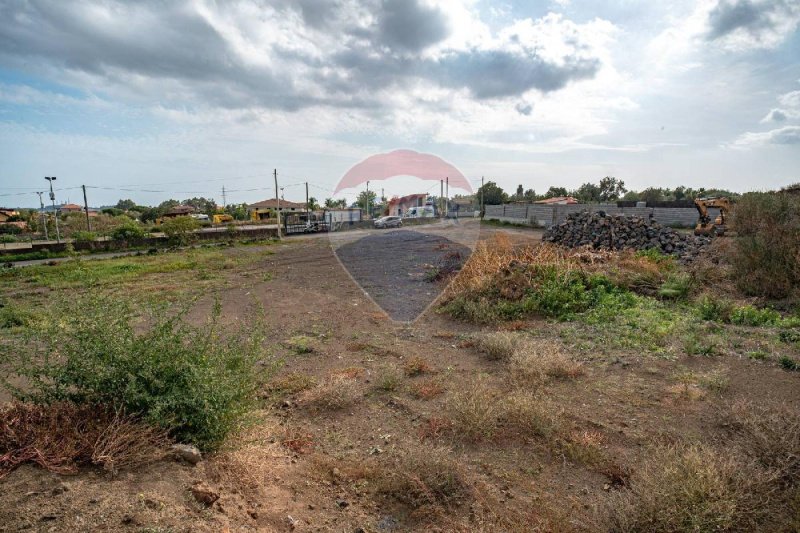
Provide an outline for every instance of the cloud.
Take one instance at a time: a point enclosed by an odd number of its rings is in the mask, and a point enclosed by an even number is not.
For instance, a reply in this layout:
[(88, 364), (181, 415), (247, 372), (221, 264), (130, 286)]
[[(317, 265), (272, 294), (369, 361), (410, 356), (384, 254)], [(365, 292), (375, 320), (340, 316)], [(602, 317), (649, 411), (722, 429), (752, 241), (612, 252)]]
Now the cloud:
[(747, 147), (765, 145), (793, 145), (800, 144), (800, 126), (786, 126), (781, 128), (772, 130), (765, 132), (748, 132), (739, 137), (734, 143), (734, 146), (743, 147)]
[(732, 49), (765, 48), (775, 47), (797, 28), (800, 23), (800, 4), (795, 0), (720, 0), (708, 15), (708, 29), (706, 37), (709, 41), (719, 41), (725, 46)]
[(515, 108), (518, 113), (525, 116), (530, 116), (534, 107), (530, 104), (528, 104), (520, 102), (520, 103), (516, 104)]
[(419, 0), (274, 0), (263, 2), (204, 3), (196, 2), (121, 1), (66, 3), (54, 0), (32, 0), (24, 3), (0, 1), (0, 64), (53, 78), (87, 91), (169, 106), (238, 109), (261, 108), (293, 111), (311, 107), (351, 108), (378, 111), (421, 85), (431, 90), (464, 91), (476, 100), (514, 98), (532, 90), (546, 93), (560, 90), (573, 82), (594, 78), (601, 68), (603, 43), (596, 36), (610, 33), (610, 22), (578, 24), (552, 14), (536, 20), (526, 19), (493, 34), (477, 32), (472, 42), (457, 29), (464, 13), (443, 2), (440, 8)]
[(787, 117), (787, 112), (780, 109), (774, 108), (759, 122), (763, 123), (774, 122), (782, 122), (786, 121)]

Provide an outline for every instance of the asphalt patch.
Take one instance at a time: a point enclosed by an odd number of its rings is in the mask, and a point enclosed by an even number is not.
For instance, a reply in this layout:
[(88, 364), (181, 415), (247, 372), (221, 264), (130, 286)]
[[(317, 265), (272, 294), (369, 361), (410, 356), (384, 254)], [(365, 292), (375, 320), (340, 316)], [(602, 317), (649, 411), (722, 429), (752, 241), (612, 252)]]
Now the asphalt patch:
[(464, 263), (471, 253), (469, 248), (441, 236), (406, 230), (396, 230), (369, 235), (357, 241), (343, 245), (336, 250), (337, 257), (355, 280), (392, 319), (398, 321), (413, 321), (436, 299), (447, 284), (449, 277), (432, 281), (433, 275), (444, 265), (451, 269), (454, 262)]

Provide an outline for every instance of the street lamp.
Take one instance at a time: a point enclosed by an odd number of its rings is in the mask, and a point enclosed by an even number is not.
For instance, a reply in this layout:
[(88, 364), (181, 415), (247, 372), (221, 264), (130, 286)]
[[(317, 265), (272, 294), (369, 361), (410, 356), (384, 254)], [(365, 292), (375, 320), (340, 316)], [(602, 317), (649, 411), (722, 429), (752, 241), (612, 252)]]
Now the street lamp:
[(58, 222), (58, 213), (56, 209), (55, 198), (55, 194), (54, 194), (52, 182), (56, 180), (55, 176), (51, 177), (44, 177), (49, 183), (50, 191), (49, 195), (52, 202), (55, 220), (55, 224), (57, 236), (57, 242), (60, 243), (60, 234)]

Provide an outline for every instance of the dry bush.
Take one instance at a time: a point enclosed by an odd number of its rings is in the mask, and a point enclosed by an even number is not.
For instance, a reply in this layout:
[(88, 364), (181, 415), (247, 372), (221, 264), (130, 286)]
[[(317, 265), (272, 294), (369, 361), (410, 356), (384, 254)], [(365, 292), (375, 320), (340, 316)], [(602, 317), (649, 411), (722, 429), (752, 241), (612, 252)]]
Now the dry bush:
[(405, 374), (410, 377), (433, 372), (433, 369), (427, 361), (421, 357), (417, 356), (413, 356), (405, 362), (404, 366), (403, 366)]
[(523, 437), (534, 436), (545, 438), (550, 438), (560, 430), (560, 411), (542, 397), (525, 392), (515, 392), (503, 398), (499, 406), (499, 423), (505, 433), (511, 436), (519, 436)]
[(296, 394), (311, 388), (316, 384), (312, 376), (303, 373), (293, 372), (288, 374), (276, 377), (266, 386), (267, 396), (284, 396)]
[(543, 398), (526, 391), (519, 391), (509, 394), (491, 385), (487, 379), (479, 377), (466, 384), (450, 396), (447, 406), (449, 424), (448, 431), (458, 438), (473, 442), (493, 439), (502, 436), (509, 438), (524, 438), (533, 436), (549, 438), (559, 431), (560, 421), (560, 410)]
[(122, 468), (134, 467), (161, 459), (165, 454), (169, 441), (165, 433), (136, 419), (100, 406), (80, 405), (64, 402), (45, 405), (14, 403), (0, 409), (0, 479), (21, 464), (31, 462), (51, 471), (59, 473), (74, 473), (82, 465), (99, 465), (113, 474)]
[(769, 499), (762, 474), (753, 464), (734, 454), (720, 451), (704, 445), (682, 446), (660, 446), (651, 450), (651, 457), (632, 476), (627, 489), (614, 494), (607, 509), (607, 525), (611, 532), (653, 532), (754, 531), (765, 512), (764, 505)]
[(509, 360), (508, 368), (513, 381), (520, 385), (529, 386), (534, 386), (545, 381), (549, 378), (560, 379), (573, 379), (581, 375), (584, 371), (583, 366), (567, 355), (559, 343), (542, 339), (529, 339), (523, 347), (515, 352)]
[(361, 398), (361, 392), (355, 380), (341, 375), (332, 375), (316, 386), (303, 392), (298, 401), (303, 405), (315, 411), (333, 411), (342, 409), (353, 404)]
[(785, 404), (758, 404), (748, 401), (741, 400), (724, 406), (721, 412), (721, 422), (726, 431), (724, 442), (729, 445), (733, 443), (744, 455), (754, 460), (768, 471), (769, 475), (783, 485), (797, 486), (800, 479), (800, 413)]
[(489, 359), (506, 361), (510, 359), (515, 352), (525, 343), (526, 339), (525, 335), (519, 333), (507, 331), (499, 331), (486, 334), (476, 337), (476, 346), (479, 350), (487, 355)]
[(471, 492), (464, 472), (458, 462), (453, 458), (450, 450), (442, 448), (410, 449), (396, 457), (392, 464), (384, 466), (375, 473), (376, 478), (374, 481), (377, 492), (416, 509), (432, 506), (448, 509), (459, 506), (469, 498)]
[(447, 410), (451, 424), (450, 430), (458, 437), (470, 441), (478, 441), (495, 437), (499, 429), (499, 424), (501, 413), (499, 402), (501, 395), (499, 389), (492, 387), (486, 377), (477, 377), (452, 393), (448, 399)]

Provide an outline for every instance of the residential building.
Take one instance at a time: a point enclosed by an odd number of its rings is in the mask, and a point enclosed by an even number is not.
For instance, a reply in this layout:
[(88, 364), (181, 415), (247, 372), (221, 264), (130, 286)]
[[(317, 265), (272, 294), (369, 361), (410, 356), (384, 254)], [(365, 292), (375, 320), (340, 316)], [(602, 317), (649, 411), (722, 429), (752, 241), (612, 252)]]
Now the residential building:
[(81, 212), (84, 210), (82, 206), (72, 203), (67, 203), (57, 207), (62, 214), (64, 213)]
[(285, 212), (298, 212), (306, 210), (306, 204), (293, 202), (284, 200), (279, 200), (272, 198), (248, 205), (248, 211), (251, 220), (257, 221), (265, 219), (274, 218), (276, 211)]
[(411, 208), (424, 206), (427, 197), (427, 193), (423, 193), (419, 194), (413, 194), (401, 197), (393, 197), (389, 202), (388, 212), (389, 216), (402, 216)]

